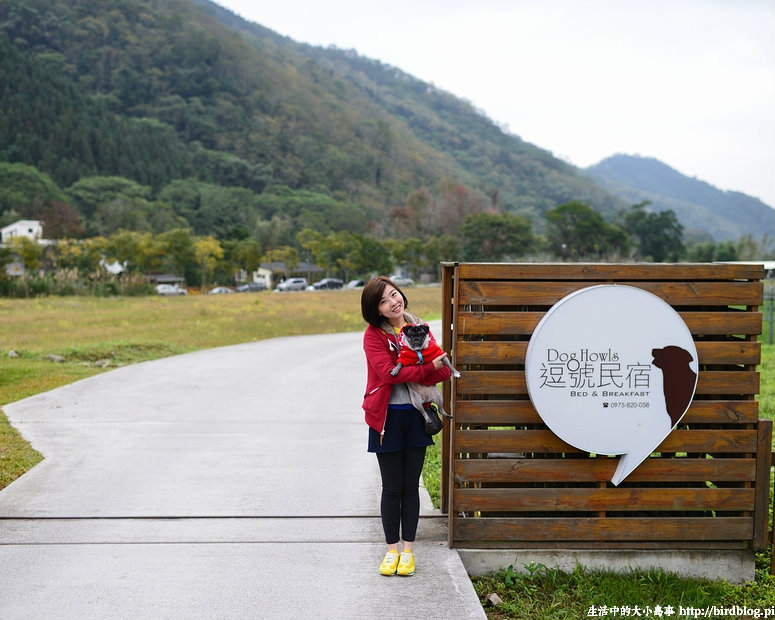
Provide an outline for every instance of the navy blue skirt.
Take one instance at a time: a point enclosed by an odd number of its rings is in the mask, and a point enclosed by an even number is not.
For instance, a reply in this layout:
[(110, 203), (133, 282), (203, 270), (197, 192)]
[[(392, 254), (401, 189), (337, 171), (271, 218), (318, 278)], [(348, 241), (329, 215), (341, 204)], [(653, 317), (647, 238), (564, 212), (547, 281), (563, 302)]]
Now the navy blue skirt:
[(380, 433), (369, 427), (368, 446), (368, 451), (377, 453), (382, 452), (392, 452), (417, 447), (426, 447), (433, 444), (433, 438), (425, 434), (423, 415), (409, 404), (400, 406), (392, 406), (388, 409), (384, 435), (380, 445)]

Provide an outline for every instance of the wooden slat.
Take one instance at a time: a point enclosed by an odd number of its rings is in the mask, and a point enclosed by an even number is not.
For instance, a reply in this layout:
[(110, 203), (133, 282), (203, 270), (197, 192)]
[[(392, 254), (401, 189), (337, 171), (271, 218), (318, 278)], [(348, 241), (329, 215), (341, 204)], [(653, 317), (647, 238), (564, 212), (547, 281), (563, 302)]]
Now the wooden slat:
[(489, 279), (514, 280), (558, 280), (615, 281), (624, 279), (633, 280), (761, 280), (764, 276), (763, 265), (722, 264), (665, 264), (645, 263), (631, 264), (567, 263), (537, 264), (465, 263), (458, 267), (459, 278), (480, 280)]
[[(460, 424), (488, 424), (496, 426), (503, 426), (527, 424), (541, 424), (542, 420), (529, 400), (461, 400), (456, 402), (455, 413), (455, 421)], [(732, 401), (728, 400), (694, 400), (681, 422), (683, 424), (752, 424), (758, 421), (759, 401), (751, 400)]]
[(711, 394), (742, 395), (754, 395), (759, 393), (759, 372), (720, 371), (700, 372), (698, 377), (696, 391), (695, 393), (700, 395)]
[[(582, 452), (567, 444), (549, 430), (458, 430), (455, 450), (459, 453), (544, 453), (553, 454)], [(679, 430), (673, 430), (659, 446), (655, 447), (654, 452), (721, 453), (755, 453), (757, 444), (757, 430)]]
[(471, 424), (484, 423), (496, 425), (527, 424), (541, 424), (542, 422), (531, 401), (525, 400), (461, 400), (456, 402), (455, 414), (455, 422), (461, 424)]
[(465, 364), (524, 364), (528, 341), (517, 342), (499, 341), (458, 341), (453, 350), (453, 362), (462, 368)]
[[(466, 371), (456, 382), (457, 395), (488, 393), (494, 395), (527, 394), (527, 388), (524, 371)], [(759, 392), (759, 374), (754, 371), (700, 371), (698, 378), (695, 394), (699, 395), (716, 394), (741, 395), (753, 395)]]
[[(487, 312), (465, 311), (459, 313), (458, 324), (458, 332), (459, 336), (482, 335), (531, 335), (546, 312), (532, 311), (521, 312), (513, 311), (499, 311)], [(762, 314), (758, 312), (729, 311), (725, 312), (711, 311), (706, 312), (684, 311), (679, 313), (690, 332), (694, 335), (758, 335), (762, 333)]]
[(566, 443), (549, 430), (525, 430), (515, 431), (509, 430), (487, 431), (478, 430), (472, 431), (456, 431), (456, 439), (455, 450), (459, 453), (511, 453), (515, 452), (526, 453), (580, 453), (580, 451)]
[[(456, 271), (456, 266), (448, 264), (442, 270), (442, 325), (447, 328), (442, 331), (441, 338), (442, 350), (452, 352), (455, 333), (456, 317), (457, 308), (454, 303), (454, 287)], [(442, 465), (441, 469), (440, 506), (442, 513), (448, 513), (452, 486), (451, 467)], [(454, 439), (450, 424), (444, 424), (441, 435), (441, 462), (447, 465), (451, 464), (451, 444)], [(448, 411), (453, 410), (454, 406), (450, 381), (444, 381), (442, 388), (444, 402)], [(449, 545), (453, 546), (451, 528), (448, 533)]]
[(762, 314), (758, 312), (696, 312), (688, 311), (679, 313), (690, 332), (694, 335), (757, 335), (762, 334)]
[(500, 540), (523, 545), (532, 541), (621, 541), (625, 542), (642, 541), (726, 541), (751, 539), (753, 526), (751, 517), (727, 517), (703, 518), (683, 517), (641, 518), (465, 518), (453, 516), (453, 525), (458, 541)]
[(695, 343), (697, 350), (699, 363), (705, 365), (731, 364), (752, 365), (760, 364), (761, 358), (761, 343), (758, 341), (740, 341), (726, 342), (704, 341)]
[(531, 335), (546, 312), (516, 312), (512, 311), (490, 312), (461, 311), (458, 316), (458, 334), (461, 336), (472, 335)]
[(726, 541), (728, 540), (706, 541), (691, 540), (687, 541), (597, 541), (593, 542), (577, 541), (565, 541), (557, 539), (550, 541), (520, 541), (514, 542), (497, 539), (495, 540), (457, 541), (455, 546), (459, 548), (504, 549), (511, 549), (516, 551), (518, 555), (520, 549), (530, 548), (535, 549), (561, 550), (565, 552), (572, 550), (618, 550), (627, 552), (637, 550), (656, 550), (663, 551), (667, 549), (678, 552), (705, 551), (709, 549), (718, 551), (725, 550), (750, 550), (750, 541), (742, 540)]
[[(565, 482), (570, 483), (609, 482), (618, 464), (618, 458), (570, 458), (564, 459), (493, 458), (489, 459), (456, 459), (454, 465), (455, 479), (458, 484), (469, 483), (520, 484)], [(755, 480), (757, 462), (752, 458), (648, 458), (627, 477), (625, 484), (644, 482), (745, 482)]]
[(457, 511), (509, 512), (532, 511), (555, 511), (559, 512), (578, 511), (613, 511), (617, 512), (666, 511), (751, 511), (754, 507), (754, 488), (612, 488), (604, 489), (582, 488), (484, 488), (480, 489), (457, 489), (453, 497)]
[[(459, 285), (457, 303), (461, 305), (488, 306), (552, 306), (570, 293), (585, 287), (576, 282), (543, 282), (533, 281), (511, 282), (489, 281), (461, 281)], [(634, 286), (653, 293), (673, 306), (761, 306), (763, 299), (763, 287), (761, 282), (645, 282), (618, 282), (618, 284)]]
[[(490, 364), (509, 364), (524, 365), (528, 341), (459, 341), (454, 351), (454, 362), (461, 367), (467, 364), (485, 365)], [(760, 363), (761, 357), (761, 343), (757, 341), (703, 341), (695, 343), (698, 355), (698, 363), (705, 365), (731, 364), (752, 365)]]
[(694, 400), (681, 422), (685, 424), (754, 424), (758, 418), (759, 404), (757, 400)]
[(457, 395), (486, 393), (495, 395), (500, 394), (528, 394), (524, 371), (466, 371), (456, 382)]
[(714, 305), (727, 306), (761, 306), (763, 299), (763, 287), (761, 282), (683, 282), (677, 283), (644, 282), (630, 284), (651, 292), (673, 306), (691, 306), (695, 305), (708, 306)]
[(772, 420), (759, 420), (757, 431), (757, 450), (756, 455), (757, 473), (755, 487), (756, 505), (754, 513), (754, 523), (753, 546), (755, 550), (761, 551), (766, 548), (768, 540), (767, 520), (769, 513), (770, 486), (769, 481), (772, 453)]

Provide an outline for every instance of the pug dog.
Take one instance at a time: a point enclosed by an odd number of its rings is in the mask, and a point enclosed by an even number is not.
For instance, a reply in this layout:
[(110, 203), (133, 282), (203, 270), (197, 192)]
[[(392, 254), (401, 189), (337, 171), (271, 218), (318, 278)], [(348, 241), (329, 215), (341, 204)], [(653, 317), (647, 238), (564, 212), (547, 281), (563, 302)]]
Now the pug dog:
[[(404, 366), (430, 363), (436, 358), (445, 354), (436, 342), (427, 324), (405, 324), (401, 330), (399, 337), (400, 349), (396, 366), (391, 371), (391, 375), (395, 377)], [(430, 402), (436, 405), (440, 413), (448, 418), (453, 417), (443, 409), (441, 391), (435, 386), (426, 386), (415, 383), (408, 383), (414, 407), (422, 406), (426, 402)], [(456, 370), (446, 355), (442, 359), (442, 363), (450, 369), (454, 377), (459, 378), (461, 373)]]
[[(401, 330), (399, 337), (400, 348), (397, 365), (391, 371), (391, 376), (396, 376), (404, 365), (420, 365), (429, 362), (443, 354), (430, 331), (430, 327), (426, 324), (405, 324)], [(454, 367), (446, 356), (441, 360), (451, 371), (456, 378), (462, 376)]]

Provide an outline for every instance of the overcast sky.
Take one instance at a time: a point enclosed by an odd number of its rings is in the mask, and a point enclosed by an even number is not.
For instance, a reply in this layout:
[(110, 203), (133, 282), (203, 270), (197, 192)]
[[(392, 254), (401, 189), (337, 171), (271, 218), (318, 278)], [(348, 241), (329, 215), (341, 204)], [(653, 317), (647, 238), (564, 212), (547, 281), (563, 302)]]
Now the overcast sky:
[(466, 100), (510, 132), (575, 165), (585, 168), (617, 152), (657, 158), (684, 174), (702, 179), (724, 190), (742, 191), (775, 206), (775, 0), (282, 0), (214, 0), (235, 13), (300, 42), (355, 50), (360, 54), (394, 66)]

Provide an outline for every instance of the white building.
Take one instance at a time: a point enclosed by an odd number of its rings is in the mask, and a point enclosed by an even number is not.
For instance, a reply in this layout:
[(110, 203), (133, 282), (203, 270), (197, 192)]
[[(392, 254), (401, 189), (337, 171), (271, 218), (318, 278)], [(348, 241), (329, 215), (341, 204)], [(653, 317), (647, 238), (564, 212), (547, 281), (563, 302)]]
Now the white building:
[(0, 229), (0, 243), (4, 244), (9, 243), (12, 238), (21, 236), (25, 236), (37, 242), (42, 242), (43, 230), (41, 221), (37, 220), (19, 220), (16, 222)]

